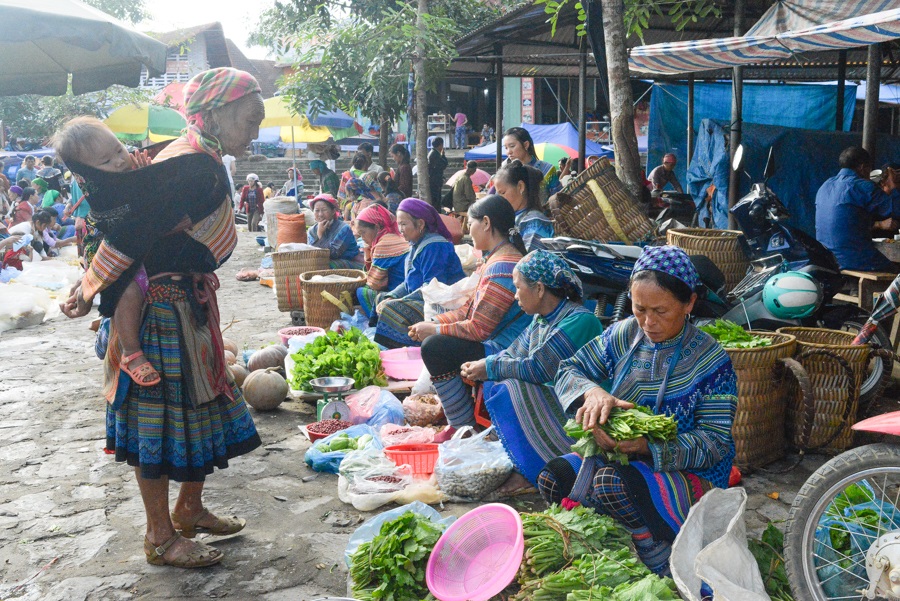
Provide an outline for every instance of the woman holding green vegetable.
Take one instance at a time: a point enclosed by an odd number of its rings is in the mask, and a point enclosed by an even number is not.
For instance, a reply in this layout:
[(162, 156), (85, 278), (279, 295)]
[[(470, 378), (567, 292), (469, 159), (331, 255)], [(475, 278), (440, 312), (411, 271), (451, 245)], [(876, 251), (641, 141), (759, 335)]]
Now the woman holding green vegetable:
[[(688, 318), (696, 300), (699, 277), (687, 254), (674, 246), (646, 247), (632, 273), (630, 288), (634, 317), (618, 322), (561, 364), (554, 387), (565, 411), (573, 414), (583, 430), (592, 432), (597, 446), (605, 452), (624, 454), (630, 461), (609, 464), (598, 456), (564, 455), (549, 462), (537, 479), (542, 494), (548, 502), (578, 502), (614, 517), (630, 530), (640, 558), (656, 573), (667, 572), (671, 545), (691, 506), (711, 487), (726, 488), (735, 451), (731, 432), (736, 406), (736, 376), (726, 352), (712, 337), (693, 326)], [(671, 416), (678, 428), (674, 438), (641, 436), (629, 438), (629, 420), (617, 418), (620, 410), (643, 406), (657, 415)]]

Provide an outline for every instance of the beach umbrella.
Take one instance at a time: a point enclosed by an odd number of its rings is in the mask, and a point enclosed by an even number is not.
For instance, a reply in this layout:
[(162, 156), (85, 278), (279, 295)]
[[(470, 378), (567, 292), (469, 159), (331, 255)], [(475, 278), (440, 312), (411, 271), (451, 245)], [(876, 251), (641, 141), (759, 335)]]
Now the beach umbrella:
[(37, 94), (51, 96), (65, 95), (71, 73), (73, 93), (80, 94), (104, 89), (115, 84), (138, 87), (144, 65), (153, 74), (165, 72), (167, 50), (166, 45), (132, 29), (127, 25), (101, 11), (76, 0), (0, 0), (0, 21), (2, 28), (0, 41), (0, 95)]
[(181, 112), (183, 109), (183, 90), (186, 83), (176, 81), (167, 85), (155, 95), (152, 101), (156, 104), (169, 107)]
[(176, 110), (170, 108), (148, 103), (142, 103), (137, 105), (131, 104), (123, 106), (113, 111), (104, 122), (116, 135), (122, 141), (141, 141), (148, 138), (155, 143), (178, 137), (186, 126), (186, 122), (184, 116)]
[(537, 143), (534, 147), (538, 158), (554, 165), (557, 165), (560, 159), (565, 158), (574, 159), (578, 157), (578, 153), (575, 149), (565, 146), (553, 143)]
[[(477, 186), (484, 186), (490, 181), (491, 175), (485, 171), (477, 168), (475, 172), (471, 177), (472, 183)], [(461, 176), (465, 173), (465, 169), (456, 172), (448, 179), (445, 185), (452, 187)]]

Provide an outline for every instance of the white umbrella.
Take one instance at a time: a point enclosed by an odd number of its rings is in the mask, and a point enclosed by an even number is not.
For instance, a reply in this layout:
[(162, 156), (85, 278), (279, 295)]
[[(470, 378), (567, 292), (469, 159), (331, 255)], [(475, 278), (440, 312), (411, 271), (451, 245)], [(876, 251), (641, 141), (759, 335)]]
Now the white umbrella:
[(127, 25), (101, 11), (74, 0), (0, 0), (0, 22), (2, 26), (0, 43), (0, 95), (35, 94), (53, 96), (66, 94), (69, 73), (71, 74), (73, 93), (78, 94), (104, 89), (115, 84), (135, 87), (139, 86), (142, 67), (146, 66), (151, 73), (163, 73), (166, 67), (166, 45), (132, 29)]

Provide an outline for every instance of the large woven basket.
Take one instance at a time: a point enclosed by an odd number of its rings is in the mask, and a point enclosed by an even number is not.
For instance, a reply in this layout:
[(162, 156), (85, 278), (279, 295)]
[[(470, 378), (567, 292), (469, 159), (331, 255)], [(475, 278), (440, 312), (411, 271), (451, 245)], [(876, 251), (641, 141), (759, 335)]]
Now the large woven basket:
[(725, 278), (727, 291), (732, 290), (745, 276), (749, 265), (749, 261), (739, 243), (738, 239), (743, 233), (739, 231), (698, 228), (681, 228), (667, 231), (667, 244), (676, 246), (683, 249), (688, 255), (702, 255), (708, 257), (720, 270)]
[[(343, 269), (312, 271), (304, 273), (301, 277), (306, 325), (328, 329), (340, 316), (341, 309), (331, 301), (322, 292), (326, 293), (350, 306), (345, 308), (351, 311), (353, 305), (356, 301), (356, 290), (366, 284), (366, 273), (360, 270)], [(337, 275), (354, 278), (352, 282), (317, 282), (311, 281), (313, 277), (318, 275)]]
[(275, 283), (275, 287), (279, 310), (283, 312), (303, 309), (303, 300), (300, 277), (304, 272), (328, 269), (330, 254), (329, 249), (312, 249), (308, 250), (272, 253)]
[[(869, 355), (872, 349), (867, 345), (851, 345), (855, 335), (847, 332), (817, 328), (787, 327), (776, 331), (781, 334), (794, 335), (797, 340), (797, 359), (808, 373), (814, 407), (805, 406), (804, 396), (799, 383), (793, 382), (789, 385), (786, 429), (789, 441), (796, 447), (810, 449), (823, 448), (829, 451), (843, 451), (851, 446), (853, 435), (850, 427), (855, 423), (860, 389), (865, 376)], [(813, 415), (811, 429), (807, 422)]]
[(782, 381), (783, 366), (780, 360), (794, 355), (797, 343), (794, 336), (774, 333), (753, 331), (754, 335), (771, 339), (772, 346), (743, 349), (726, 349), (737, 375), (738, 401), (732, 432), (736, 450), (735, 464), (742, 469), (750, 469), (763, 466), (784, 457), (785, 447), (785, 415), (787, 403), (787, 390)]
[(567, 236), (586, 240), (609, 241), (621, 241), (629, 244), (646, 238), (653, 229), (652, 223), (615, 173), (615, 169), (606, 158), (602, 158), (580, 174), (563, 190), (555, 195), (550, 202), (555, 220), (555, 231), (557, 236)]

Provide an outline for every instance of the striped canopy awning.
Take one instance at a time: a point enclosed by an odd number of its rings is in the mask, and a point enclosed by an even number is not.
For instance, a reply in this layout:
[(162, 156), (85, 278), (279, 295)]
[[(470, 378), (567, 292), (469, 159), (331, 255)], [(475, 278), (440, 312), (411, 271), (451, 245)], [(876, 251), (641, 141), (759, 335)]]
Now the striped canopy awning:
[(630, 51), (630, 67), (632, 71), (651, 74), (668, 75), (715, 70), (735, 66), (756, 64), (789, 59), (805, 52), (816, 52), (854, 48), (892, 40), (900, 38), (900, 7), (851, 17), (815, 26), (760, 35), (753, 34), (760, 29), (755, 27), (746, 36), (660, 44), (636, 47)]

